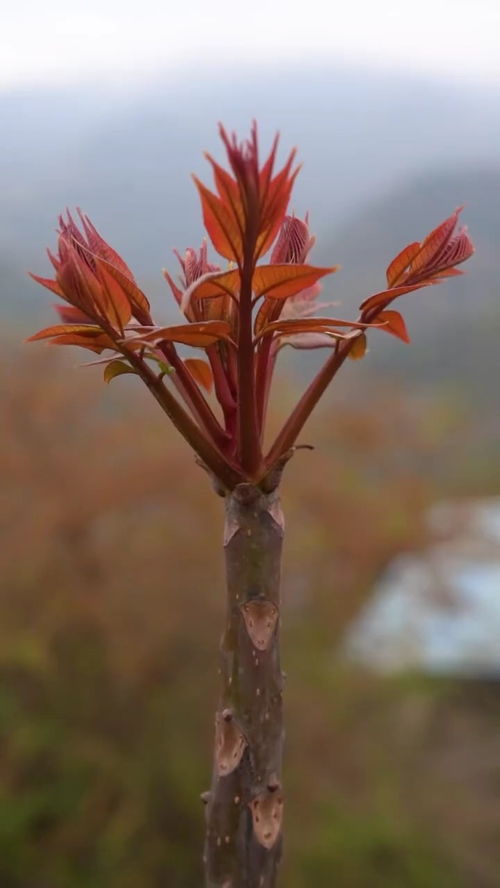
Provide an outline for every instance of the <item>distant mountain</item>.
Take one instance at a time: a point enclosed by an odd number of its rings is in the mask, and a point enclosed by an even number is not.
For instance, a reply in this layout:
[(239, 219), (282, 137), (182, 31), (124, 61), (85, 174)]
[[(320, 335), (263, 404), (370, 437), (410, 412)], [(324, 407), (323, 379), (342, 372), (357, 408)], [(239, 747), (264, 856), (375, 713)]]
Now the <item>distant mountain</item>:
[(412, 339), (410, 347), (382, 334), (372, 341), (372, 348), (367, 358), (373, 370), (422, 383), (451, 386), (484, 402), (498, 403), (500, 312), (500, 277), (498, 259), (500, 239), (500, 166), (484, 167), (456, 167), (450, 170), (422, 174), (406, 184), (400, 184), (379, 200), (374, 201), (331, 236), (328, 249), (318, 248), (316, 259), (323, 262), (341, 262), (342, 270), (334, 277), (330, 297), (339, 298), (344, 316), (354, 316), (361, 299), (384, 286), (386, 265), (406, 243), (418, 240), (459, 205), (464, 203), (463, 220), (467, 223), (476, 247), (476, 254), (464, 267), (465, 274), (462, 278), (400, 297), (397, 307), (404, 312)]
[[(27, 278), (27, 269), (45, 273), (44, 247), (53, 242), (57, 215), (65, 206), (82, 205), (112, 244), (123, 253), (165, 319), (174, 311), (160, 272), (163, 265), (176, 266), (170, 249), (199, 243), (202, 235), (197, 196), (188, 176), (192, 170), (209, 178), (202, 152), (207, 148), (220, 156), (215, 122), (221, 120), (244, 135), (253, 116), (258, 119), (264, 145), (278, 127), (282, 131), (284, 152), (296, 144), (305, 163), (297, 184), (294, 207), (300, 214), (309, 208), (318, 243), (314, 258), (317, 262), (341, 263), (343, 269), (325, 285), (325, 297), (341, 300), (344, 316), (354, 316), (360, 300), (383, 285), (386, 264), (406, 243), (419, 238), (461, 203), (478, 251), (463, 279), (403, 297), (401, 303), (415, 344), (410, 348), (384, 334), (375, 334), (367, 360), (374, 371), (413, 380), (414, 384), (453, 385), (481, 400), (496, 398), (500, 312), (497, 254), (500, 241), (499, 94), (479, 86), (465, 90), (459, 86), (375, 72), (326, 67), (304, 70), (298, 65), (293, 68), (220, 71), (181, 72), (132, 91), (86, 88), (0, 93), (0, 118), (4, 124), (0, 157), (0, 285), (3, 335), (15, 325), (15, 337), (48, 318), (46, 307), (53, 299)], [(287, 364), (307, 374), (318, 359), (318, 355), (302, 354)]]
[[(171, 248), (199, 242), (202, 235), (197, 198), (189, 179), (190, 171), (209, 174), (201, 152), (206, 148), (220, 154), (216, 130), (217, 119), (245, 134), (252, 116), (258, 118), (264, 144), (277, 127), (282, 131), (284, 152), (296, 143), (305, 165), (298, 182), (294, 207), (300, 213), (309, 208), (322, 250), (344, 265), (345, 287), (363, 289), (360, 273), (382, 275), (381, 261), (391, 256), (404, 239), (419, 235), (473, 191), (478, 204), (467, 209), (467, 218), (483, 243), (495, 244), (493, 232), (483, 213), (494, 222), (493, 196), (498, 192), (497, 156), (500, 137), (499, 94), (479, 86), (470, 88), (380, 72), (320, 66), (308, 69), (298, 64), (294, 67), (182, 71), (135, 90), (85, 87), (31, 92), (21, 90), (0, 94), (0, 116), (3, 132), (0, 159), (0, 256), (1, 290), (5, 319), (51, 301), (26, 276), (26, 268), (45, 271), (44, 247), (52, 241), (57, 213), (66, 206), (82, 205), (109, 239), (125, 256), (155, 300), (167, 300), (160, 267), (172, 263)], [(448, 183), (434, 170), (450, 172)], [(466, 188), (461, 169), (469, 168)], [(470, 167), (478, 169), (476, 184)]]
[[(324, 247), (326, 238), (317, 250), (317, 257), (324, 261), (341, 262), (342, 270), (336, 277), (336, 290), (347, 304), (356, 303), (368, 293), (382, 287), (385, 279), (385, 266), (407, 243), (420, 239), (459, 205), (463, 205), (462, 222), (468, 226), (476, 247), (476, 255), (467, 263), (465, 276), (451, 285), (443, 285), (438, 290), (423, 291), (418, 297), (418, 304), (428, 301), (445, 318), (450, 310), (476, 311), (479, 306), (499, 304), (500, 286), (498, 264), (498, 246), (500, 239), (500, 166), (460, 166), (455, 164), (449, 169), (425, 171), (406, 182), (395, 183), (387, 194), (371, 202), (328, 238), (328, 249)], [(416, 297), (409, 295), (405, 300), (410, 315), (421, 316), (421, 311), (413, 312), (411, 307), (417, 304)]]

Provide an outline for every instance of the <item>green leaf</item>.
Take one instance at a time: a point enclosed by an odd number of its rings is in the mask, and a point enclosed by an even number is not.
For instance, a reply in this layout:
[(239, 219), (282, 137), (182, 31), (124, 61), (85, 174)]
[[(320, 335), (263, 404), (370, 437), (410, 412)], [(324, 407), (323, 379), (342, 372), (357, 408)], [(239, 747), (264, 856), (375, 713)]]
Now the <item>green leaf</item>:
[(171, 375), (175, 373), (175, 369), (170, 365), (163, 360), (158, 357), (154, 354), (147, 354), (144, 356), (155, 362), (163, 375)]
[(119, 360), (113, 360), (104, 368), (104, 381), (109, 384), (111, 380), (118, 376), (126, 374), (136, 374), (136, 371), (123, 361)]

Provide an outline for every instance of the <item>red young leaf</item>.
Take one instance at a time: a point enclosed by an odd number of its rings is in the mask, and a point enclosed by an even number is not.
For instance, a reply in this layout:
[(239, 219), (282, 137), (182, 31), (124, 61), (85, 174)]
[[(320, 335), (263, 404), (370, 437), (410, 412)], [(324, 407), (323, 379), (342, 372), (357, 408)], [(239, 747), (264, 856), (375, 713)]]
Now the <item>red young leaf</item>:
[(257, 241), (257, 257), (264, 255), (271, 246), (275, 239), (281, 225), (286, 212), (294, 182), (300, 170), (298, 166), (290, 176), (291, 166), (295, 157), (295, 150), (290, 156), (284, 168), (273, 178), (269, 184), (266, 197), (263, 203), (262, 213), (264, 225)]
[(282, 309), (283, 305), (281, 301), (270, 298), (265, 298), (262, 302), (256, 315), (254, 323), (254, 332), (256, 335), (260, 334), (270, 318), (274, 317), (278, 317)]
[(338, 270), (338, 266), (322, 268), (306, 265), (287, 264), (263, 265), (257, 266), (254, 272), (252, 286), (256, 298), (266, 295), (274, 299), (286, 299), (313, 285), (322, 277)]
[(458, 208), (455, 212), (426, 236), (422, 243), (413, 243), (404, 248), (390, 264), (387, 270), (387, 281), (390, 288), (396, 288), (402, 285), (422, 282), (426, 285), (432, 283), (436, 283), (439, 278), (461, 274), (452, 267), (463, 262), (473, 254), (474, 247), (465, 228), (460, 229), (454, 234), (460, 212), (462, 208)]
[[(279, 341), (279, 346), (282, 347), (288, 345), (295, 349), (302, 350), (310, 350), (322, 348), (335, 348), (340, 338), (324, 332), (314, 332), (308, 331), (306, 332), (283, 336)], [(348, 338), (346, 335), (344, 338)]]
[(230, 340), (231, 325), (223, 321), (206, 321), (154, 329), (135, 338), (126, 340), (126, 345), (133, 348), (140, 347), (145, 343), (167, 341), (175, 342), (192, 346), (204, 348), (215, 343), (220, 340)]
[[(132, 273), (120, 255), (104, 240), (88, 217), (78, 209), (78, 214), (82, 223), (87, 240), (91, 253), (110, 264), (124, 276), (132, 281), (134, 280)], [(85, 248), (87, 247), (78, 240), (79, 244)]]
[(102, 334), (87, 335), (82, 333), (80, 334), (65, 334), (57, 336), (50, 340), (50, 345), (72, 345), (82, 347), (99, 354), (106, 349), (115, 349), (115, 345), (106, 334)]
[(141, 323), (147, 324), (150, 320), (150, 305), (148, 300), (144, 293), (137, 285), (134, 280), (129, 278), (118, 268), (109, 263), (105, 260), (101, 259), (101, 266), (105, 263), (106, 269), (110, 276), (116, 280), (128, 298), (132, 308), (132, 313), (137, 320)]
[[(273, 141), (270, 152), (267, 159), (259, 172), (259, 184), (261, 192), (265, 196), (268, 192), (269, 186), (271, 182), (279, 141), (279, 134), (276, 134)], [(291, 163), (293, 158), (288, 162)]]
[(57, 312), (60, 318), (60, 321), (64, 324), (74, 324), (83, 325), (88, 324), (92, 325), (91, 319), (83, 312), (80, 309), (70, 305), (64, 304), (57, 304), (53, 306)]
[(427, 281), (409, 285), (396, 287), (388, 289), (372, 295), (363, 301), (360, 307), (365, 315), (367, 311), (378, 307), (383, 308), (399, 296), (429, 285), (440, 282), (436, 280), (429, 280)]
[(90, 336), (94, 336), (103, 333), (102, 329), (97, 325), (71, 324), (60, 324), (50, 326), (39, 331), (25, 341), (30, 342), (51, 338), (57, 336), (69, 334), (78, 334), (82, 333)]
[(29, 275), (33, 280), (50, 290), (60, 297), (64, 298), (63, 292), (58, 282), (55, 280), (50, 279), (41, 277), (30, 272)]
[(389, 287), (393, 287), (397, 285), (399, 280), (407, 269), (409, 265), (419, 251), (421, 246), (419, 242), (414, 242), (405, 247), (391, 262), (386, 271), (387, 283)]
[[(87, 256), (98, 274), (99, 269), (103, 269), (117, 282), (128, 299), (132, 313), (140, 323), (148, 323), (149, 319), (150, 305), (145, 295), (137, 285), (131, 271), (121, 258), (93, 229), (100, 242), (100, 247), (95, 239), (89, 241), (89, 246), (77, 241), (78, 246)], [(87, 225), (93, 227), (87, 218)], [(84, 217), (80, 214), (83, 222)]]
[(205, 156), (212, 166), (214, 174), (215, 183), (221, 199), (229, 208), (234, 217), (238, 221), (242, 231), (244, 224), (244, 211), (237, 182), (231, 176), (226, 170), (222, 167), (207, 153)]
[(57, 280), (63, 292), (64, 299), (74, 306), (80, 308), (88, 317), (99, 318), (106, 312), (102, 304), (102, 287), (93, 271), (82, 257), (73, 244), (65, 245), (64, 259), (60, 264), (57, 271)]
[[(252, 284), (255, 299), (267, 294), (272, 299), (283, 300), (293, 296), (316, 283), (319, 278), (336, 271), (337, 267), (322, 268), (306, 265), (287, 264), (263, 265), (255, 267)], [(238, 292), (240, 284), (240, 274), (238, 269), (234, 269), (224, 272), (211, 272), (205, 275), (183, 294), (183, 305), (194, 299), (205, 299), (227, 294), (235, 296)]]
[(125, 325), (130, 321), (131, 315), (131, 306), (128, 297), (121, 285), (109, 271), (110, 266), (108, 266), (101, 260), (96, 257), (96, 271), (103, 288), (103, 293), (107, 298), (108, 302), (106, 315), (112, 326), (122, 331)]
[(230, 260), (237, 262), (241, 261), (242, 255), (242, 240), (238, 225), (232, 213), (218, 196), (209, 191), (197, 178), (193, 177), (201, 198), (204, 222), (206, 229), (215, 248), (219, 254)]
[(181, 289), (177, 285), (167, 270), (163, 268), (163, 275), (168, 284), (177, 303), (179, 306), (181, 303), (183, 294)]
[(456, 226), (459, 214), (462, 208), (458, 208), (452, 215), (445, 220), (425, 237), (421, 244), (420, 249), (411, 263), (409, 271), (413, 275), (418, 272), (422, 271), (431, 264), (436, 264), (441, 251), (445, 249)]
[(434, 260), (431, 267), (439, 271), (445, 270), (463, 262), (473, 254), (474, 248), (470, 239), (466, 228), (461, 228), (456, 235), (452, 237)]
[(28, 342), (49, 339), (51, 340), (50, 344), (59, 345), (75, 345), (87, 348), (97, 353), (101, 353), (105, 349), (115, 349), (115, 344), (105, 332), (98, 325), (70, 324), (60, 324), (48, 327), (29, 337)]
[(205, 389), (210, 392), (213, 386), (213, 377), (210, 365), (201, 359), (193, 358), (184, 359), (184, 364), (196, 381)]
[(382, 329), (384, 329), (404, 342), (409, 344), (410, 340), (404, 319), (400, 313), (396, 311), (388, 310), (390, 311), (382, 311), (377, 317), (377, 321), (386, 323)]
[(359, 322), (354, 322), (332, 318), (316, 317), (305, 318), (287, 319), (278, 320), (269, 324), (263, 328), (256, 338), (259, 339), (263, 337), (277, 332), (284, 335), (291, 335), (296, 333), (313, 332), (323, 332), (331, 334), (337, 334), (337, 338), (344, 338), (345, 335), (334, 329), (337, 327), (348, 327), (352, 329), (361, 329), (373, 326), (378, 326), (378, 324), (371, 325)]
[(447, 268), (432, 274), (432, 279), (435, 280), (442, 278), (461, 276), (465, 273), (462, 270), (454, 268)]
[(232, 296), (237, 294), (240, 284), (240, 275), (238, 269), (233, 269), (225, 272), (208, 272), (196, 281), (184, 293), (182, 297), (182, 305), (184, 309), (192, 300), (208, 299), (227, 294)]

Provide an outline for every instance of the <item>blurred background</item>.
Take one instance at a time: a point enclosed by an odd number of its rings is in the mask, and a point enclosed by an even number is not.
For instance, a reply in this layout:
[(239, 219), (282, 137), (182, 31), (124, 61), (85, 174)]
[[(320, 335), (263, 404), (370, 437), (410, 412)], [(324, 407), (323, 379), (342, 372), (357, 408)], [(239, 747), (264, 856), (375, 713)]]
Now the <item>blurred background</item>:
[[(385, 267), (401, 247), (419, 239), (460, 204), (478, 250), (462, 279), (401, 298), (413, 344), (372, 333), (367, 358), (346, 366), (303, 435), (316, 451), (298, 453), (287, 469), (283, 497), (288, 526), (283, 583), (283, 627), (287, 693), (287, 842), (282, 885), (288, 888), (429, 888), (498, 886), (500, 863), (500, 497), (498, 381), (499, 290), (496, 267), (500, 230), (500, 9), (494, 0), (422, 0), (419, 5), (385, 0), (333, 5), (320, 0), (241, 6), (225, 2), (75, 2), (22, 0), (2, 12), (0, 67), (0, 288), (1, 292), (0, 461), (0, 885), (4, 888), (189, 888), (201, 885), (202, 806), (198, 794), (209, 785), (218, 642), (223, 620), (222, 505), (148, 394), (128, 376), (104, 388), (98, 368), (81, 368), (87, 354), (19, 343), (52, 319), (50, 294), (31, 282), (26, 271), (48, 272), (45, 246), (54, 244), (57, 214), (66, 207), (81, 206), (136, 273), (162, 321), (176, 316), (160, 268), (176, 269), (172, 248), (199, 244), (203, 233), (190, 172), (208, 176), (203, 149), (221, 157), (216, 128), (219, 119), (244, 136), (255, 116), (264, 147), (280, 129), (283, 152), (296, 145), (303, 165), (292, 207), (300, 216), (308, 210), (318, 240), (313, 260), (343, 266), (323, 291), (350, 318), (361, 300), (383, 286)], [(284, 355), (271, 423), (275, 428), (308, 380), (318, 356)]]

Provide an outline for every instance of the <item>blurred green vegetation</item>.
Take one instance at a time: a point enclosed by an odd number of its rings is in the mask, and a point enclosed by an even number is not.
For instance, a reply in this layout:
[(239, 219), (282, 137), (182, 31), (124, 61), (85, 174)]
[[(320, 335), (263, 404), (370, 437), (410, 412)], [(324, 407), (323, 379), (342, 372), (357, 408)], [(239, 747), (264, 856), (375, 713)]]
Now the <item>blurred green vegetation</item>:
[[(207, 787), (210, 775), (213, 714), (217, 693), (217, 648), (224, 606), (223, 566), (220, 542), (223, 506), (181, 442), (134, 380), (122, 379), (105, 389), (95, 370), (75, 370), (49, 350), (34, 351), (21, 360), (7, 354), (0, 394), (4, 422), (0, 446), (2, 477), (0, 615), (0, 886), (15, 888), (200, 888), (203, 815), (199, 794)], [(299, 451), (288, 468), (283, 493), (287, 530), (283, 591), (283, 657), (287, 674), (286, 849), (282, 883), (287, 888), (424, 888), (497, 886), (500, 863), (500, 821), (498, 816), (500, 696), (495, 683), (434, 681), (418, 676), (383, 679), (346, 665), (339, 655), (339, 642), (383, 567), (396, 553), (424, 545), (426, 507), (442, 495), (498, 493), (494, 447), (484, 447), (485, 425), (468, 404), (442, 396), (405, 398), (397, 386), (366, 374), (362, 391), (343, 381), (305, 432), (316, 452)], [(282, 414), (294, 392), (283, 389), (275, 405)]]

